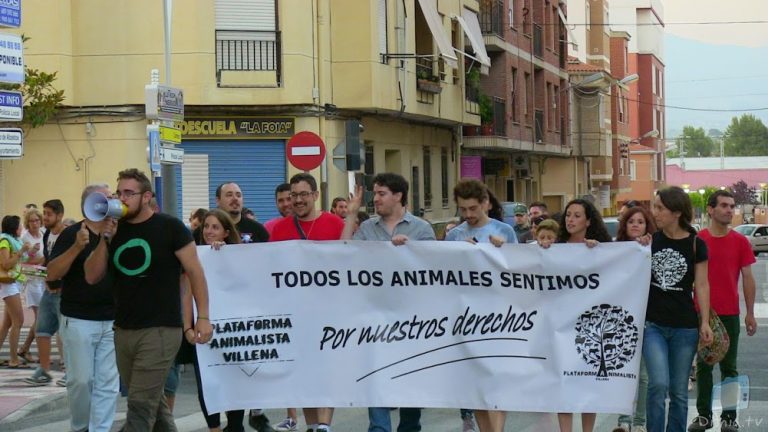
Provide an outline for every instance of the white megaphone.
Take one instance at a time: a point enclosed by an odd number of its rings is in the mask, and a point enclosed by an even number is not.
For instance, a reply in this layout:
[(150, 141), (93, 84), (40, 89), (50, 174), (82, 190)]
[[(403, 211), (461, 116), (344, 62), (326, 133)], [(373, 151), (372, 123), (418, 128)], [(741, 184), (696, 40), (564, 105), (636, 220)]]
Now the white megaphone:
[(86, 197), (83, 208), (84, 213), (87, 219), (96, 222), (101, 221), (107, 217), (118, 219), (124, 216), (127, 212), (127, 207), (118, 199), (109, 198), (104, 194), (100, 192), (94, 192)]

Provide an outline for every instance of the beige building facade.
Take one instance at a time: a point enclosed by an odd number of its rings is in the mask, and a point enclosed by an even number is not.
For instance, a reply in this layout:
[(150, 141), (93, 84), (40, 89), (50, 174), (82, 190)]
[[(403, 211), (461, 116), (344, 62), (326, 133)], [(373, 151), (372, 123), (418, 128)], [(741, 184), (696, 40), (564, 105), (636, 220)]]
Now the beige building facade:
[[(463, 124), (479, 124), (478, 116), (467, 113), (462, 62), (453, 48), (463, 48), (463, 34), (453, 18), (479, 9), (477, 0), (403, 2), (394, 0), (319, 0), (310, 7), (301, 0), (254, 0), (250, 9), (233, 0), (200, 0), (172, 3), (171, 85), (184, 90), (185, 120), (180, 124), (186, 163), (176, 168), (178, 208), (163, 210), (184, 217), (192, 208), (213, 206), (213, 191), (219, 182), (233, 180), (242, 184), (246, 207), (254, 208), (260, 221), (275, 216), (273, 189), (298, 171), (285, 160), (285, 144), (295, 132), (308, 131), (318, 134), (327, 146), (325, 163), (311, 172), (321, 183), (323, 203), (348, 194), (348, 174), (333, 166), (333, 149), (347, 140), (346, 121), (358, 120), (365, 129), (360, 135), (367, 160), (361, 170), (368, 174), (387, 171), (401, 173), (411, 182), (410, 209), (437, 223), (456, 214), (450, 193), (458, 175), (460, 131)], [(0, 188), (0, 212), (19, 213), (25, 203), (61, 198), (70, 216), (79, 218), (79, 193), (85, 185), (98, 181), (114, 185), (117, 171), (131, 166), (148, 170), (144, 90), (152, 69), (159, 69), (161, 84), (165, 81), (162, 1), (107, 2), (96, 0), (24, 1), (21, 33), (29, 37), (24, 54), (28, 66), (59, 74), (55, 86), (64, 90), (66, 99), (58, 116), (42, 127), (26, 132), (24, 158), (3, 161)], [(429, 73), (429, 86), (422, 81), (423, 69)]]

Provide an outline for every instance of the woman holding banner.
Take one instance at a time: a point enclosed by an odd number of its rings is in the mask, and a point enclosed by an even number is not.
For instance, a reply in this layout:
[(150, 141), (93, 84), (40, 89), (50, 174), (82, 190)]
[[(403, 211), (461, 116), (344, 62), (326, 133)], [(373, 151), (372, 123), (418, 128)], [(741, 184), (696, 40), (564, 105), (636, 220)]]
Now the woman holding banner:
[[(612, 240), (598, 211), (591, 202), (583, 199), (574, 199), (567, 204), (560, 219), (560, 229), (558, 237), (558, 243), (585, 243), (587, 247), (594, 247), (601, 242), (611, 242)], [(568, 413), (558, 413), (558, 421), (561, 432), (572, 432), (572, 415)], [(596, 413), (582, 413), (582, 431), (587, 432), (593, 432), (596, 417)]]
[[(693, 359), (699, 343), (704, 347), (712, 342), (713, 335), (709, 323), (709, 295), (707, 249), (705, 242), (697, 237), (691, 222), (693, 213), (690, 198), (680, 187), (668, 187), (657, 192), (652, 209), (653, 217), (659, 230), (653, 235), (652, 244), (651, 282), (643, 342), (643, 354), (649, 378), (647, 401), (648, 431), (653, 432), (684, 432), (686, 428), (688, 403), (687, 384)], [(693, 294), (694, 286), (699, 308), (700, 318), (694, 306)], [(668, 419), (665, 415), (665, 398), (670, 398)]]
[[(202, 234), (204, 243), (216, 250), (227, 244), (237, 244), (241, 242), (238, 232), (233, 222), (227, 213), (219, 209), (213, 209), (204, 214), (202, 221)], [(211, 432), (221, 432), (220, 413), (209, 414), (205, 405), (199, 364), (196, 355), (194, 330), (192, 325), (193, 319), (192, 313), (193, 309), (191, 290), (185, 289), (183, 295), (184, 335), (188, 342), (193, 345), (195, 373), (196, 377), (199, 402), (208, 427)], [(234, 432), (244, 432), (243, 422), (245, 410), (226, 411), (227, 419), (227, 431)], [(215, 292), (211, 292), (211, 296), (216, 296)]]
[[(639, 241), (645, 245), (649, 244), (651, 236), (656, 232), (656, 228), (651, 216), (647, 210), (640, 206), (634, 206), (626, 209), (620, 218), (616, 241)], [(644, 432), (646, 424), (646, 403), (648, 383), (648, 376), (645, 363), (641, 358), (640, 369), (634, 414), (632, 416), (623, 414), (618, 417), (618, 426), (612, 432), (628, 432), (632, 430), (636, 432)]]

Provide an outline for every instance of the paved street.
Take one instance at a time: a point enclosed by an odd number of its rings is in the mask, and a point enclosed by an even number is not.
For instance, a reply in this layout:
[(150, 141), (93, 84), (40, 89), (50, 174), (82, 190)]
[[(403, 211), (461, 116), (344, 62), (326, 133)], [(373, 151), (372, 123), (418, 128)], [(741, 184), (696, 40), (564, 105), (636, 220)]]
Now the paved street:
[[(36, 389), (24, 387), (20, 380), (30, 372), (0, 369), (0, 410), (4, 405), (8, 411), (0, 414), (0, 431), (23, 431), (56, 432), (68, 430), (66, 396), (62, 389), (54, 386)], [(740, 341), (739, 371), (748, 377), (750, 383), (748, 407), (740, 411), (739, 416), (743, 431), (768, 431), (768, 372), (765, 361), (768, 356), (768, 256), (762, 256), (754, 267), (758, 288), (757, 300), (758, 334), (750, 339), (743, 331)], [(205, 422), (199, 411), (192, 370), (188, 368), (183, 374), (176, 404), (177, 425), (180, 431), (206, 431)], [(544, 432), (557, 430), (555, 415), (530, 413), (511, 413), (508, 417), (506, 431)], [(461, 425), (458, 410), (428, 409), (423, 412), (422, 422), (424, 432), (451, 431), (461, 431)], [(367, 412), (363, 409), (339, 409), (334, 417), (334, 432), (363, 432), (367, 427)], [(616, 421), (616, 416), (601, 414), (595, 431), (610, 431)], [(118, 430), (124, 418), (125, 408), (125, 399), (121, 398), (114, 430)], [(274, 424), (284, 416), (284, 410), (267, 410), (268, 415)], [(695, 416), (695, 391), (691, 391), (689, 417)], [(393, 411), (394, 420), (397, 414)]]

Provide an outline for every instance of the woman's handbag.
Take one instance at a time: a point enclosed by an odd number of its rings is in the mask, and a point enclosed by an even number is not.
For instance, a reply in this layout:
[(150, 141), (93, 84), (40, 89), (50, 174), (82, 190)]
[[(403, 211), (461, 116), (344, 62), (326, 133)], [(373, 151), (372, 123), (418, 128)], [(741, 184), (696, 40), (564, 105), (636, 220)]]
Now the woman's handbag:
[(12, 276), (12, 275), (11, 271), (3, 269), (0, 265), (0, 284), (10, 284), (16, 282), (16, 277)]
[(730, 346), (730, 338), (723, 323), (714, 310), (710, 308), (709, 324), (713, 334), (713, 340), (711, 344), (707, 346), (700, 346), (697, 353), (698, 360), (712, 366), (720, 362), (724, 358), (728, 351)]

